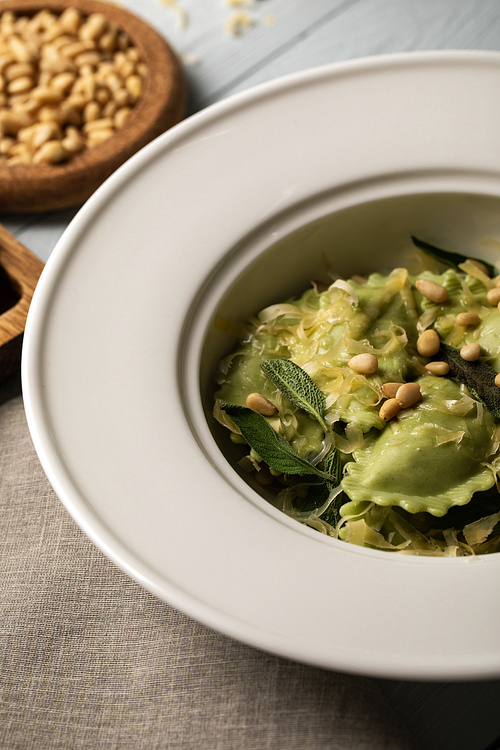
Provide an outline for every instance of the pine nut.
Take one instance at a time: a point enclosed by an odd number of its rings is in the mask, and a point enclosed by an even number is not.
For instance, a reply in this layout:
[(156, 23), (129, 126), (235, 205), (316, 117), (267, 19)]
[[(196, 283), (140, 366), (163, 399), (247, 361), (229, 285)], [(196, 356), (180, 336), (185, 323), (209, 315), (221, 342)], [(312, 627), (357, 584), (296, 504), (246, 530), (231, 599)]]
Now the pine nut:
[(494, 381), (495, 385), (498, 387), (500, 387), (500, 373), (498, 373), (495, 378)]
[(396, 394), (398, 390), (402, 384), (397, 382), (389, 382), (382, 384), (381, 388), (383, 395), (387, 398), (395, 398)]
[(11, 135), (15, 135), (21, 128), (29, 126), (33, 123), (33, 119), (29, 114), (20, 112), (9, 112), (4, 110), (0, 112), (0, 124), (5, 134)]
[(90, 15), (85, 23), (80, 28), (78, 34), (81, 40), (94, 40), (101, 36), (106, 31), (108, 26), (108, 22), (105, 16), (100, 13), (95, 13)]
[(14, 79), (8, 84), (7, 89), (8, 93), (12, 94), (23, 93), (29, 91), (33, 86), (33, 79), (29, 76), (23, 76)]
[(14, 146), (15, 141), (13, 138), (5, 137), (4, 137), (0, 139), (0, 154), (9, 154), (11, 151), (13, 144)]
[(87, 133), (87, 143), (90, 147), (98, 145), (109, 138), (114, 134), (114, 130), (111, 128), (96, 128)]
[(347, 366), (354, 371), (360, 374), (372, 374), (376, 372), (378, 368), (378, 360), (374, 355), (367, 353), (362, 353), (352, 357), (348, 362)]
[(17, 141), (25, 143), (30, 142), (35, 130), (36, 125), (31, 125), (20, 129), (17, 133)]
[(131, 75), (126, 78), (125, 83), (126, 87), (135, 102), (139, 98), (142, 92), (142, 80), (140, 76), (136, 75)]
[(419, 401), (421, 397), (421, 393), (419, 384), (415, 382), (409, 382), (401, 385), (396, 394), (396, 399), (402, 410), (411, 407)]
[(75, 126), (79, 126), (81, 123), (81, 115), (75, 108), (67, 106), (66, 104), (62, 104), (59, 110), (60, 116), (60, 120), (65, 123)]
[(64, 31), (72, 35), (76, 35), (80, 26), (82, 22), (81, 14), (76, 8), (72, 7), (67, 7), (62, 13), (59, 20), (60, 24)]
[(54, 76), (51, 82), (51, 86), (57, 90), (66, 93), (74, 83), (76, 77), (74, 73), (68, 72), (63, 72)]
[(22, 112), (26, 113), (30, 115), (36, 115), (40, 107), (39, 103), (35, 100), (30, 98), (25, 99), (23, 102), (20, 102), (14, 106), (12, 102), (12, 96), (10, 99), (11, 107), (12, 111)]
[(86, 98), (79, 94), (71, 94), (65, 101), (66, 106), (70, 107), (78, 111), (82, 111), (85, 106), (88, 102)]
[(83, 121), (87, 123), (98, 120), (101, 114), (101, 109), (98, 103), (94, 101), (90, 101), (84, 108), (82, 113)]
[(123, 87), (123, 81), (116, 71), (114, 71), (105, 75), (104, 80), (105, 83), (112, 92), (119, 89)]
[[(50, 43), (50, 47), (56, 50), (60, 53), (60, 50), (68, 44), (72, 44), (74, 40), (72, 36), (67, 34), (62, 34), (51, 39)], [(61, 31), (59, 28), (59, 34)]]
[(9, 41), (10, 43), (10, 48), (13, 54), (15, 59), (19, 62), (33, 62), (33, 57), (25, 43), (23, 43), (19, 37), (15, 36), (11, 36)]
[(500, 302), (500, 287), (496, 286), (488, 291), (486, 296), (488, 301), (490, 305), (495, 306)]
[(113, 122), (111, 118), (99, 118), (97, 119), (91, 120), (85, 123), (82, 128), (82, 133), (87, 134), (96, 129), (113, 128)]
[(41, 122), (46, 122), (51, 121), (56, 122), (61, 125), (63, 121), (62, 113), (61, 109), (51, 106), (45, 106), (39, 109), (38, 116), (38, 120)]
[(18, 143), (12, 148), (11, 153), (12, 155), (10, 161), (15, 161), (15, 163), (30, 163), (32, 160), (32, 151), (27, 144), (23, 143)]
[(117, 61), (118, 70), (121, 76), (126, 79), (128, 76), (132, 75), (136, 72), (134, 63), (129, 60), (125, 58), (125, 61), (118, 63)]
[(261, 463), (259, 471), (256, 471), (254, 475), (257, 482), (259, 484), (262, 486), (267, 486), (273, 483), (274, 478), (267, 464)]
[(97, 66), (101, 59), (100, 53), (96, 51), (86, 50), (77, 55), (74, 59), (77, 66), (79, 67), (85, 65)]
[(474, 326), (480, 323), (480, 316), (475, 312), (470, 311), (466, 312), (460, 313), (456, 316), (456, 321), (457, 325), (464, 326)]
[(481, 350), (480, 346), (477, 342), (473, 342), (465, 345), (461, 348), (460, 353), (461, 357), (467, 361), (475, 361), (479, 358)]
[(133, 104), (132, 99), (130, 94), (127, 89), (121, 88), (113, 91), (113, 98), (118, 108), (121, 108), (128, 105)]
[(73, 60), (66, 57), (52, 45), (48, 45), (45, 49), (44, 55), (40, 62), (40, 69), (44, 72), (48, 72), (55, 74), (67, 71), (74, 72), (76, 71), (76, 66)]
[(31, 145), (36, 150), (43, 144), (48, 141), (59, 139), (61, 135), (59, 126), (53, 120), (52, 122), (48, 122), (37, 124), (31, 138)]
[(46, 41), (51, 42), (64, 35), (64, 30), (59, 21), (54, 20), (47, 28), (45, 32), (44, 37)]
[(75, 58), (76, 56), (85, 52), (85, 46), (79, 41), (73, 41), (61, 47), (60, 51), (65, 57), (70, 58)]
[(418, 279), (415, 285), (417, 289), (424, 297), (437, 304), (443, 304), (448, 298), (448, 290), (443, 286), (427, 279)]
[(60, 141), (56, 140), (51, 140), (43, 144), (35, 153), (33, 157), (33, 162), (36, 163), (46, 162), (54, 164), (58, 163), (64, 160), (67, 155)]
[(23, 92), (21, 93), (11, 93), (9, 96), (9, 103), (11, 112), (22, 111), (25, 105), (29, 98), (29, 92)]
[(139, 50), (135, 47), (129, 47), (125, 52), (126, 57), (130, 60), (135, 63), (137, 63), (141, 61)]
[(246, 399), (246, 407), (264, 416), (272, 416), (277, 413), (277, 409), (273, 403), (262, 394), (253, 392), (249, 394)]
[(102, 112), (105, 117), (113, 117), (116, 112), (118, 108), (117, 104), (114, 100), (110, 100), (103, 108), (103, 112)]
[(104, 51), (109, 52), (113, 52), (117, 48), (118, 36), (118, 32), (115, 28), (103, 34), (99, 40), (99, 48)]
[(395, 417), (401, 410), (401, 407), (396, 398), (391, 398), (383, 403), (379, 411), (379, 417), (384, 421), (388, 421)]
[(31, 91), (31, 96), (42, 105), (52, 104), (59, 104), (63, 98), (63, 94), (58, 90), (54, 88), (46, 87), (37, 87)]
[(130, 107), (124, 107), (116, 111), (113, 119), (113, 123), (116, 129), (121, 129), (129, 118), (132, 111)]
[(7, 53), (0, 54), (0, 74), (3, 74), (6, 68), (12, 64), (16, 64), (14, 58), (10, 52), (5, 52)]
[(17, 78), (24, 76), (28, 76), (33, 77), (35, 73), (35, 69), (32, 63), (12, 63), (6, 68), (3, 74), (6, 81), (11, 81)]
[(102, 106), (106, 104), (110, 101), (111, 94), (107, 88), (103, 87), (100, 87), (95, 90), (94, 97), (97, 102)]
[(107, 74), (115, 72), (115, 66), (113, 62), (109, 61), (102, 61), (98, 67), (97, 76), (101, 83), (106, 83), (105, 78)]
[(426, 329), (419, 337), (417, 341), (417, 350), (420, 355), (424, 357), (432, 357), (439, 351), (440, 345), (439, 334), (433, 329)]
[(444, 376), (449, 372), (450, 368), (447, 362), (441, 361), (432, 361), (425, 365), (425, 369), (429, 371), (432, 374), (438, 376)]
[(71, 126), (67, 128), (67, 135), (63, 138), (61, 142), (63, 147), (67, 152), (72, 154), (80, 151), (85, 148), (85, 142), (81, 135), (80, 131), (76, 128)]

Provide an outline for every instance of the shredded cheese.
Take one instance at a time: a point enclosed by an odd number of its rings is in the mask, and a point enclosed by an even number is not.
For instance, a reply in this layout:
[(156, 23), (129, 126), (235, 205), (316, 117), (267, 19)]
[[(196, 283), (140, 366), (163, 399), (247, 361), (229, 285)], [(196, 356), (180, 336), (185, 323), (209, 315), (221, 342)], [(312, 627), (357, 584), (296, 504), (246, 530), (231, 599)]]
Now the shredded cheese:
[(187, 13), (183, 7), (175, 0), (160, 0), (161, 3), (176, 13), (178, 20), (178, 24), (180, 29), (185, 29), (188, 25), (188, 17)]
[(225, 20), (224, 25), (227, 32), (232, 36), (237, 36), (241, 34), (245, 28), (249, 28), (253, 26), (254, 22), (250, 14), (244, 11), (236, 11), (229, 14)]

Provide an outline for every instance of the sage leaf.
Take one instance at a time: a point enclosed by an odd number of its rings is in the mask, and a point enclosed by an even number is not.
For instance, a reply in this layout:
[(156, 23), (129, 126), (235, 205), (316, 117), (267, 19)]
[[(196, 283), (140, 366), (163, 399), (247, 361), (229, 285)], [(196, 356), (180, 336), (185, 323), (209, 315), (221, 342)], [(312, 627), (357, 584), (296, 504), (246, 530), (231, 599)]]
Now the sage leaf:
[(441, 342), (440, 350), (435, 358), (447, 362), (450, 368), (446, 377), (458, 383), (466, 385), (472, 393), (474, 397), (481, 401), (490, 413), (497, 418), (500, 418), (500, 388), (494, 383), (497, 372), (488, 364), (478, 360), (470, 362), (462, 358), (458, 350)]
[(308, 374), (298, 365), (292, 361), (282, 358), (261, 360), (261, 368), (264, 373), (287, 399), (294, 405), (303, 409), (319, 421), (325, 431), (328, 432), (328, 427), (322, 418), (325, 408), (325, 400), (323, 394)]
[(270, 467), (285, 474), (296, 475), (315, 475), (329, 481), (334, 481), (335, 478), (326, 472), (320, 470), (304, 458), (280, 435), (274, 430), (263, 416), (246, 407), (224, 403), (221, 403), (221, 408), (238, 428), (247, 442)]
[(412, 236), (411, 238), (416, 247), (422, 250), (432, 257), (445, 265), (458, 271), (460, 264), (467, 260), (476, 260), (482, 263), (487, 269), (490, 276), (497, 276), (497, 271), (493, 265), (481, 259), (470, 256), (465, 256), (459, 253), (438, 248), (427, 242)]
[[(339, 450), (334, 446), (329, 452), (323, 462), (323, 470), (332, 476), (332, 481), (328, 480), (324, 480), (317, 482), (311, 484), (307, 493), (305, 502), (301, 509), (303, 511), (313, 511), (321, 507), (327, 501), (330, 494), (340, 483), (342, 471)], [(327, 515), (337, 499), (336, 497), (321, 516), (325, 521)]]
[[(328, 487), (330, 492), (339, 485), (342, 477), (342, 468), (340, 454), (337, 448), (333, 448), (327, 456), (323, 465), (324, 470), (336, 478), (333, 483), (327, 482)], [(340, 507), (347, 501), (344, 492), (340, 492), (332, 501), (320, 518), (334, 527), (341, 521), (340, 511)]]
[(330, 493), (329, 484), (324, 480), (320, 480), (309, 485), (304, 503), (300, 506), (300, 510), (304, 512), (312, 512), (320, 508), (327, 500)]

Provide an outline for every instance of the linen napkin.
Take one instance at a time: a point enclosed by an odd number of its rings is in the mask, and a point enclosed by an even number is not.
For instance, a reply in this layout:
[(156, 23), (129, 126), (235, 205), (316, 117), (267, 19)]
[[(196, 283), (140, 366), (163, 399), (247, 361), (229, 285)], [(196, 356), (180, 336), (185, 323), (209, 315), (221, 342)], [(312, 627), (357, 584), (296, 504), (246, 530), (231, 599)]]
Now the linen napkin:
[(18, 378), (0, 386), (0, 578), (2, 614), (0, 620), (0, 750), (266, 750), (408, 750), (415, 747), (408, 733), (371, 680), (305, 666), (261, 652), (208, 629), (149, 594), (112, 564), (82, 533), (53, 492), (41, 468), (27, 428)]

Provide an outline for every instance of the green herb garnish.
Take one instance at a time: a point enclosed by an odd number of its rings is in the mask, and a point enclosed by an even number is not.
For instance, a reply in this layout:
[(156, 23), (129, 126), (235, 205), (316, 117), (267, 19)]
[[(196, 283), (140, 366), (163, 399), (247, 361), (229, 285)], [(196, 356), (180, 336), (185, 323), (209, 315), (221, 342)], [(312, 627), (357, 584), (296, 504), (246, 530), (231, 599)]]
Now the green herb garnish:
[(461, 358), (460, 351), (441, 342), (440, 350), (435, 358), (447, 362), (450, 368), (449, 373), (445, 376), (455, 382), (466, 385), (476, 399), (482, 402), (491, 414), (496, 418), (500, 418), (500, 389), (495, 383), (495, 378), (498, 373), (488, 364), (478, 360), (470, 362)]
[(302, 409), (319, 421), (325, 432), (330, 430), (323, 419), (325, 407), (325, 398), (310, 376), (299, 366), (291, 360), (280, 358), (262, 360), (260, 365), (262, 370), (284, 396), (294, 405)]
[(262, 460), (272, 468), (284, 474), (295, 475), (315, 475), (327, 481), (334, 482), (336, 478), (325, 471), (320, 470), (304, 458), (280, 435), (274, 430), (263, 416), (246, 407), (224, 403), (220, 403), (221, 408), (238, 428), (248, 444), (253, 448)]
[(340, 455), (337, 448), (333, 447), (329, 452), (323, 462), (323, 470), (333, 478), (333, 481), (327, 480), (320, 480), (313, 483), (309, 486), (305, 501), (301, 508), (302, 511), (312, 511), (321, 507), (327, 500), (332, 490), (336, 488), (340, 484), (341, 476), (341, 466)]
[(470, 256), (465, 256), (461, 254), (439, 248), (427, 242), (412, 236), (411, 238), (414, 244), (429, 255), (443, 264), (456, 270), (461, 270), (459, 266), (467, 260), (475, 260), (483, 264), (486, 268), (490, 276), (497, 276), (497, 269), (491, 264), (481, 259)]
[[(333, 490), (340, 484), (342, 472), (339, 450), (334, 447), (328, 454), (323, 463), (323, 469), (334, 477), (334, 481), (320, 481), (310, 486), (308, 490), (305, 503), (301, 508), (302, 511), (313, 511), (320, 508), (327, 500)], [(321, 515), (322, 520), (335, 527), (339, 522), (341, 518), (340, 513), (340, 508), (346, 501), (345, 493), (341, 492), (333, 498), (331, 503)]]

